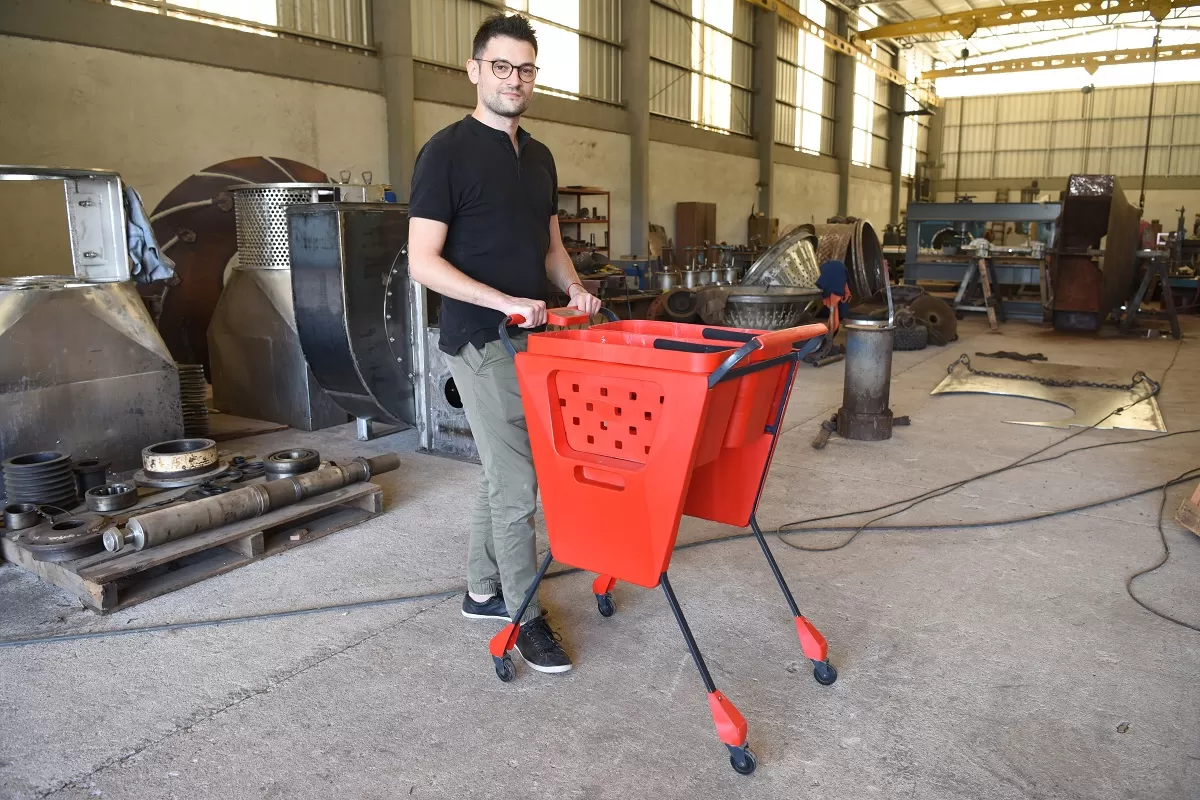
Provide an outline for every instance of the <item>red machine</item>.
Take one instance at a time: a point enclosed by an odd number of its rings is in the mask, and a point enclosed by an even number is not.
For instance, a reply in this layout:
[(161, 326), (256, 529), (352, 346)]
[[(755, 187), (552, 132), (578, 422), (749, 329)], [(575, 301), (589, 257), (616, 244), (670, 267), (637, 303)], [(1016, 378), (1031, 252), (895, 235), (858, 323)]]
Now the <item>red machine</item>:
[[(551, 547), (515, 619), (520, 620), (553, 558), (577, 568), (600, 573), (592, 585), (600, 614), (607, 617), (615, 613), (611, 590), (617, 579), (648, 588), (661, 586), (706, 687), (719, 738), (729, 748), (732, 767), (741, 774), (753, 773), (757, 762), (747, 743), (747, 723), (732, 703), (716, 688), (669, 582), (668, 569), (682, 514), (752, 529), (794, 617), (804, 655), (813, 662), (816, 681), (827, 686), (837, 680), (824, 637), (800, 611), (754, 517), (800, 358), (828, 331), (822, 323), (769, 332), (651, 321), (620, 321), (606, 310), (612, 322), (585, 329), (573, 328), (529, 335), (527, 352), (515, 353), (502, 323), (500, 336), (514, 354)], [(498, 677), (507, 683), (516, 677), (510, 651), (515, 645), (519, 625), (512, 622), (492, 639), (490, 647)], [(549, 312), (550, 324), (568, 326), (588, 321), (580, 311), (560, 309)]]

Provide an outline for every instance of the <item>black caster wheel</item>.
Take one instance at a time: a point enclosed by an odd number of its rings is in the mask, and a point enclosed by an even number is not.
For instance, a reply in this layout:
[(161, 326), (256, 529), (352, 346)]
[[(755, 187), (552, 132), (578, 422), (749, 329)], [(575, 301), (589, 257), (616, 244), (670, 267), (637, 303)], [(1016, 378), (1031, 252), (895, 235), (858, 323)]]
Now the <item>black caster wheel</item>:
[(815, 680), (822, 685), (831, 685), (837, 680), (838, 674), (836, 668), (827, 661), (821, 661), (819, 662), (814, 662), (814, 668), (813, 672)]
[(753, 773), (757, 766), (757, 759), (748, 744), (741, 747), (735, 747), (727, 745), (730, 751), (730, 763), (733, 769), (738, 773), (744, 775), (748, 775)]
[(511, 656), (506, 654), (503, 658), (493, 656), (494, 664), (496, 673), (500, 680), (505, 683), (513, 681), (516, 675), (515, 667), (512, 660)]
[(600, 615), (607, 618), (612, 616), (615, 612), (615, 606), (610, 592), (605, 594), (595, 594), (598, 610)]

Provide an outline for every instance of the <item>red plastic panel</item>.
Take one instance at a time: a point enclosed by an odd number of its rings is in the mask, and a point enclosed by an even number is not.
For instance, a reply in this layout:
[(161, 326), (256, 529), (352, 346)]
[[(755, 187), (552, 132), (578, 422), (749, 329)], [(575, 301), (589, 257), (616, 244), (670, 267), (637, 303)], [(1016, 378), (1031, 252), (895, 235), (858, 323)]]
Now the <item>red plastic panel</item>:
[(554, 374), (552, 402), (556, 407), (568, 445), (575, 451), (644, 463), (651, 450), (655, 434), (662, 416), (665, 397), (663, 387), (657, 382), (625, 379), (558, 369)]

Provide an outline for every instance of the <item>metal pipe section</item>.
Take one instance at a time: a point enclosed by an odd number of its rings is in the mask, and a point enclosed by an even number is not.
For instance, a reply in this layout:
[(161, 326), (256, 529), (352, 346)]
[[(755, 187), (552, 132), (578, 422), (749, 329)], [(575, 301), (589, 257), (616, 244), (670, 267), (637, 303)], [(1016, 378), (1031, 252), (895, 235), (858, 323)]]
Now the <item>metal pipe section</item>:
[(122, 532), (117, 526), (104, 533), (104, 546), (111, 552), (118, 552), (128, 547), (139, 551), (235, 522), (260, 516), (272, 510), (296, 503), (306, 498), (326, 493), (354, 483), (367, 481), (375, 475), (399, 468), (399, 456), (393, 452), (368, 458), (358, 458), (345, 465), (328, 467), (304, 474), (247, 486), (227, 493), (153, 511), (130, 519)]
[(837, 431), (843, 438), (870, 441), (883, 440), (891, 437), (893, 415), (889, 407), (892, 358), (895, 329), (881, 322), (869, 321), (854, 321), (845, 323), (847, 334), (843, 404), (837, 415)]

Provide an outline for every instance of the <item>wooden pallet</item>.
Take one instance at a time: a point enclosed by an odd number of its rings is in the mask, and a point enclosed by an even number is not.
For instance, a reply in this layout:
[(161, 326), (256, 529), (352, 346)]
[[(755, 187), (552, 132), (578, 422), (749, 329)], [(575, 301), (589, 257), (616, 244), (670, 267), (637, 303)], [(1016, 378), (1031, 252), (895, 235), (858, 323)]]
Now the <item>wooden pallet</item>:
[(35, 560), (32, 553), (8, 537), (0, 537), (5, 558), (77, 597), (85, 606), (103, 614), (128, 607), (284, 551), (304, 543), (357, 524), (382, 512), (382, 490), (378, 485), (364, 481), (287, 506), (255, 518), (231, 524), (141, 551), (105, 552), (72, 561), (55, 563)]

